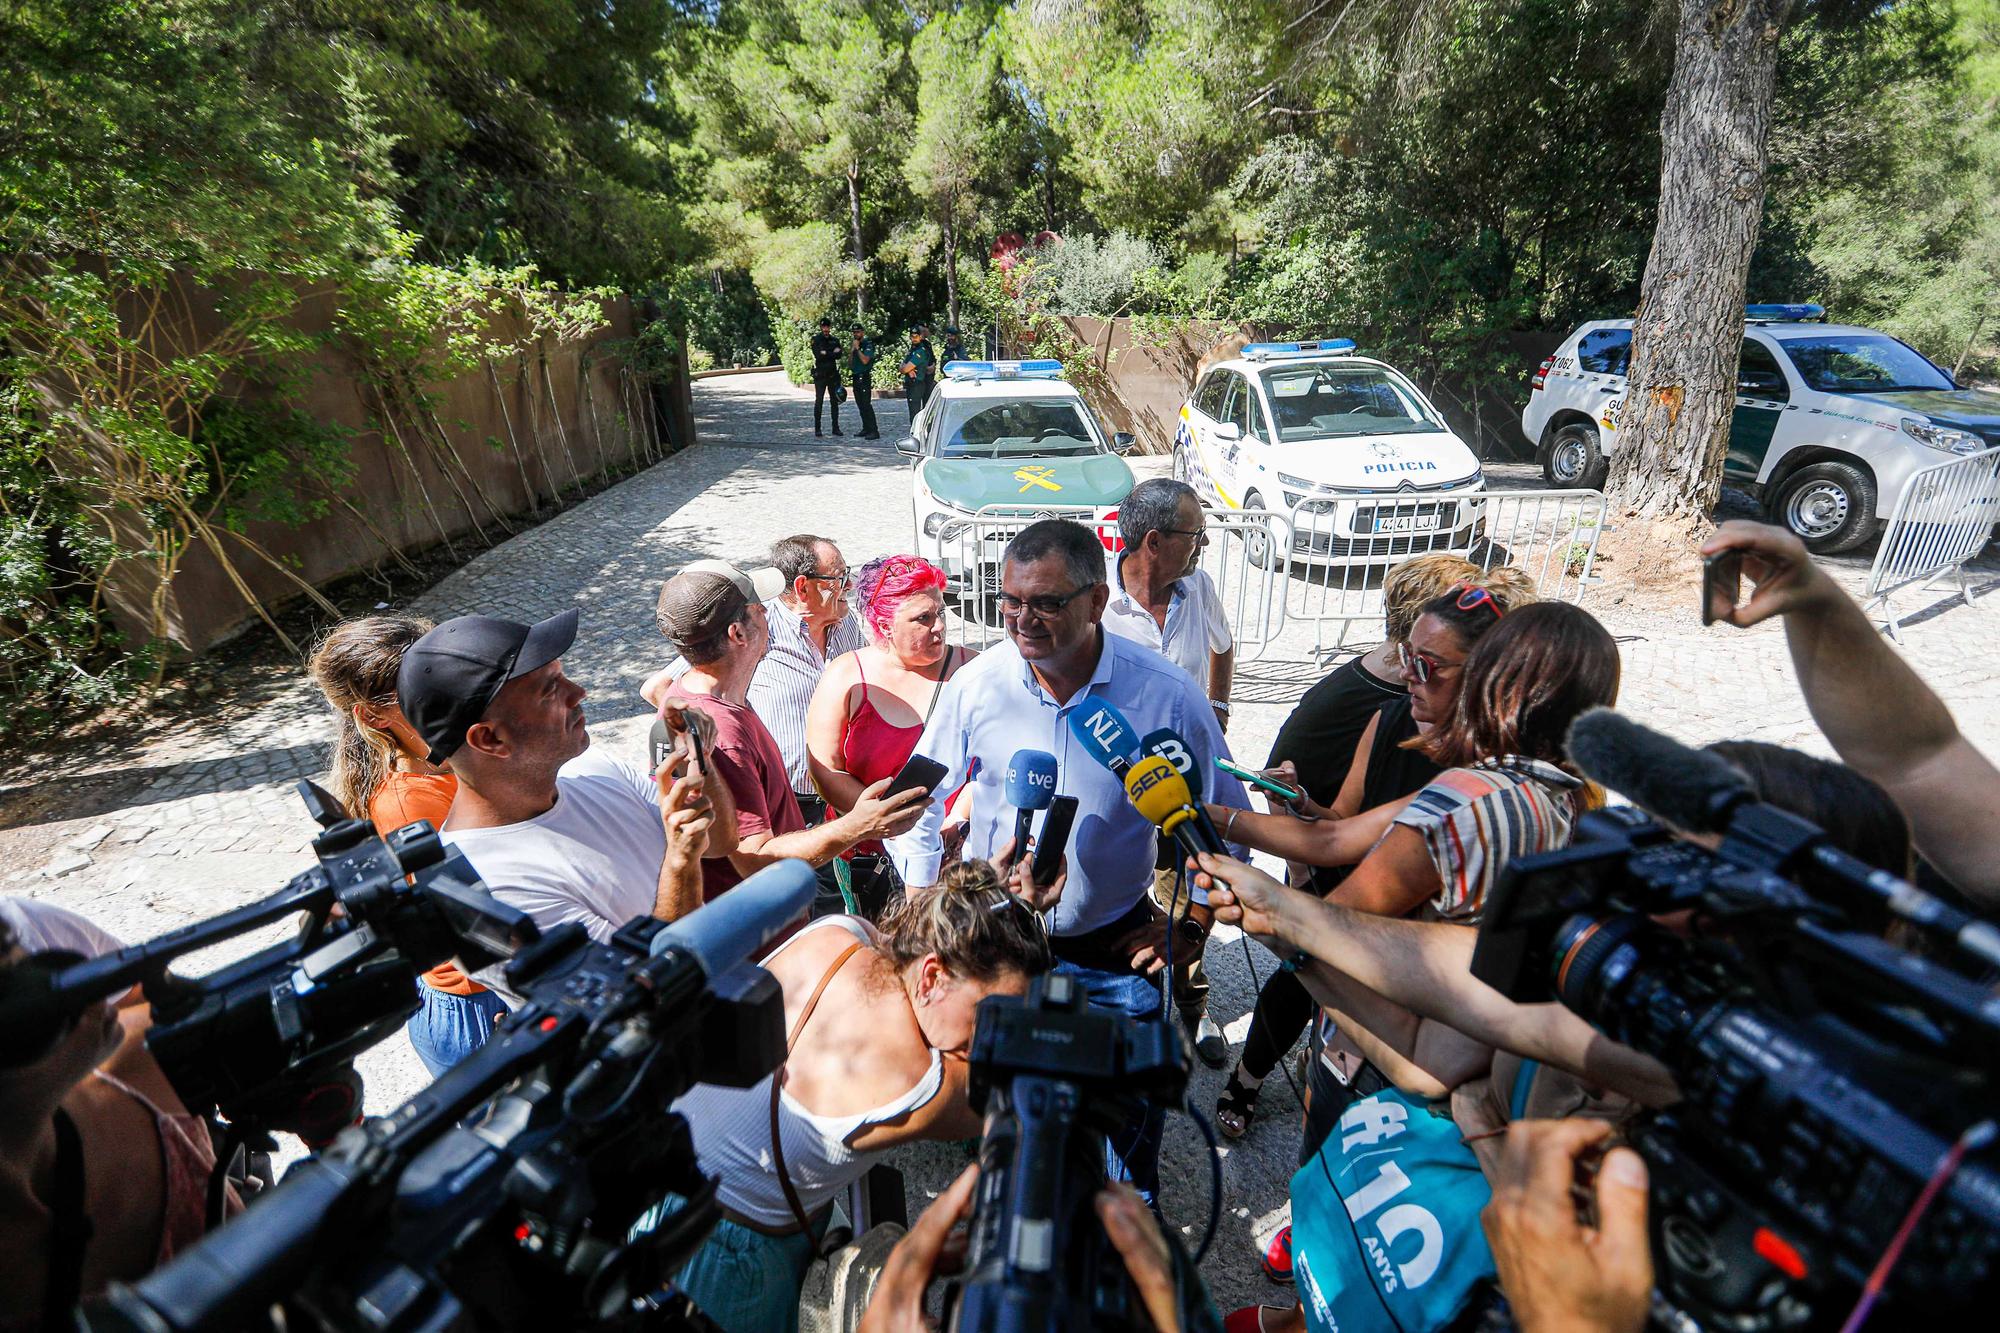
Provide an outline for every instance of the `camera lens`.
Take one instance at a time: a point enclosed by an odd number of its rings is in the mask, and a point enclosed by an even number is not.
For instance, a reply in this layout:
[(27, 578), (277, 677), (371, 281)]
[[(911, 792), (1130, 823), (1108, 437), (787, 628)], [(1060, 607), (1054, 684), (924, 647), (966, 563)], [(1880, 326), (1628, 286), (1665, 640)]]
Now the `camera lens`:
[(1638, 959), (1638, 950), (1632, 939), (1648, 925), (1644, 917), (1634, 915), (1602, 916), (1576, 915), (1566, 922), (1557, 935), (1558, 946), (1553, 984), (1562, 1003), (1585, 1016), (1595, 1015), (1605, 994), (1632, 969)]

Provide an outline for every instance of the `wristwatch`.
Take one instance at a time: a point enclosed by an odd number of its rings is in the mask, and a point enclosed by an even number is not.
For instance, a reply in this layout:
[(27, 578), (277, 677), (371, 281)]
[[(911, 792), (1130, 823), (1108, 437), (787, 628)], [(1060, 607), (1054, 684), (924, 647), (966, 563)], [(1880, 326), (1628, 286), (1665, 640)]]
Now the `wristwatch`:
[(1176, 923), (1175, 928), (1183, 942), (1191, 947), (1198, 948), (1205, 944), (1206, 932), (1199, 923), (1190, 917), (1183, 917)]
[(1226, 715), (1230, 712), (1230, 703), (1226, 700), (1214, 700), (1209, 700), (1212, 709)]

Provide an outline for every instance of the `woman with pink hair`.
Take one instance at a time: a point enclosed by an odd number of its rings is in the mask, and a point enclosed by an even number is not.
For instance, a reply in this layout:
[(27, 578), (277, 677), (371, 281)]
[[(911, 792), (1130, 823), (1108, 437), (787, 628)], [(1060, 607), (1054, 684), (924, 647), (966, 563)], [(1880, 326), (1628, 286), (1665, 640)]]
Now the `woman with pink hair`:
[[(846, 812), (867, 785), (896, 775), (912, 754), (944, 681), (974, 656), (977, 650), (945, 643), (944, 571), (914, 555), (893, 555), (868, 562), (857, 575), (854, 599), (874, 642), (829, 661), (812, 698), (807, 715), (808, 762), (815, 785), (833, 811)], [(857, 908), (874, 918), (900, 886), (879, 841), (854, 847), (843, 859)]]

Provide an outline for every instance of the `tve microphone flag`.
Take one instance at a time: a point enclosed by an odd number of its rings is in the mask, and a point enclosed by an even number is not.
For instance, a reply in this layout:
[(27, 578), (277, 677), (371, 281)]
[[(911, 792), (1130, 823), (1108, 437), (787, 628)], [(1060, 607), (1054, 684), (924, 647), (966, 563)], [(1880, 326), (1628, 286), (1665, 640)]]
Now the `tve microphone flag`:
[(1015, 752), (1008, 762), (1004, 777), (1005, 799), (1017, 810), (1015, 826), (1015, 852), (1017, 856), (1025, 850), (1032, 812), (1048, 808), (1055, 795), (1059, 764), (1054, 756), (1044, 751), (1023, 749)]

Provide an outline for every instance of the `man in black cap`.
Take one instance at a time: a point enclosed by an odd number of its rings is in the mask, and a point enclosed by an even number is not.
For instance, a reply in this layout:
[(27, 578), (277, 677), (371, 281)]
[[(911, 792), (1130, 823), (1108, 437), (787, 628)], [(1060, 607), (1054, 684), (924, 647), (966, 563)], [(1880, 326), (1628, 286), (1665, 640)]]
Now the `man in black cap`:
[(911, 341), (901, 368), (911, 422), (927, 403), (935, 383), (936, 355), (928, 340), (928, 327), (920, 323), (911, 330)]
[(941, 354), (941, 364), (948, 365), (954, 361), (966, 360), (970, 359), (960, 330), (955, 326), (948, 326), (945, 330), (944, 344)]
[[(573, 920), (602, 941), (634, 917), (652, 915), (671, 921), (701, 905), (701, 855), (735, 846), (735, 816), (726, 785), (692, 770), (687, 743), (664, 765), (658, 781), (591, 746), (581, 705), (586, 693), (563, 674), (560, 658), (575, 639), (579, 612), (573, 609), (531, 626), (480, 616), (460, 617), (438, 625), (409, 648), (398, 671), (398, 703), (428, 748), (430, 762), (447, 766), (458, 778), (458, 791), (440, 834), (464, 853), (495, 896), (527, 913), (544, 931)], [(682, 734), (708, 720), (678, 708), (672, 721)]]
[(839, 406), (843, 392), (838, 364), (841, 348), (831, 331), (831, 319), (821, 318), (817, 332), (810, 341), (813, 367), (815, 435), (821, 437), (821, 405), (823, 397), (829, 403), (833, 436), (842, 436), (839, 424)]
[(876, 350), (872, 339), (868, 338), (861, 323), (858, 319), (852, 326), (849, 353), (850, 378), (856, 409), (861, 421), (861, 440), (876, 440), (880, 438), (872, 402), (872, 376)]

